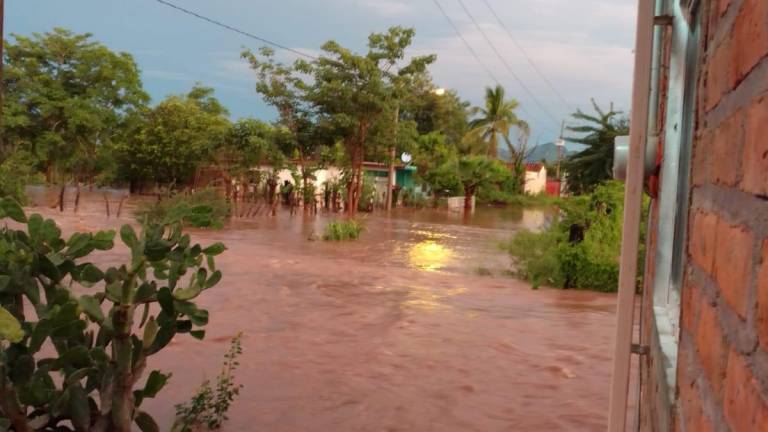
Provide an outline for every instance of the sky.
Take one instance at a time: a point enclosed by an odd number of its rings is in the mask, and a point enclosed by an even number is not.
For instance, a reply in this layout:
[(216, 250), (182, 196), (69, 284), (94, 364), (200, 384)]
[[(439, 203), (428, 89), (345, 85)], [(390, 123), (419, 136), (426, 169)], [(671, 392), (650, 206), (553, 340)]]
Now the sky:
[[(437, 54), (437, 61), (429, 68), (437, 86), (458, 91), (459, 96), (475, 105), (482, 103), (485, 86), (495, 85), (488, 69), (521, 105), (519, 115), (531, 125), (531, 143), (551, 141), (559, 135), (560, 121), (572, 122), (569, 115), (576, 108), (591, 110), (590, 97), (606, 108), (611, 101), (616, 108), (627, 111), (630, 105), (636, 0), (487, 0), (513, 38), (505, 31), (482, 0), (462, 0), (501, 58), (502, 62), (457, 0), (168, 0), (180, 6), (299, 51), (317, 55), (323, 42), (331, 39), (362, 53), (369, 33), (385, 31), (391, 25), (413, 27), (417, 34), (410, 51), (411, 55)], [(111, 49), (132, 53), (141, 71), (144, 85), (155, 103), (170, 94), (183, 94), (197, 82), (214, 88), (217, 96), (230, 111), (233, 118), (250, 117), (273, 120), (277, 114), (255, 93), (255, 76), (239, 55), (244, 48), (257, 49), (265, 44), (194, 18), (153, 0), (6, 0), (5, 23), (6, 40), (14, 33), (24, 35), (49, 31), (56, 26), (88, 34)], [(480, 65), (433, 2), (438, 1), (485, 66)], [(553, 91), (526, 59), (523, 50), (557, 92)], [(296, 55), (278, 51), (280, 60), (291, 61)]]

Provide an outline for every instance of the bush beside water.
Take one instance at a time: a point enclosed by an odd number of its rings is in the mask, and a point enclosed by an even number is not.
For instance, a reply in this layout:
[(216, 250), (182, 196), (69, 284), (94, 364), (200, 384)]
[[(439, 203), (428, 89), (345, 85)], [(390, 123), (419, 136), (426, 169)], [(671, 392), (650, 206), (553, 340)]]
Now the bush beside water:
[(190, 194), (179, 193), (155, 203), (143, 206), (137, 213), (138, 219), (142, 222), (145, 218), (150, 222), (166, 224), (180, 222), (187, 226), (202, 228), (211, 228), (218, 229), (222, 228), (225, 220), (229, 215), (230, 208), (226, 199), (213, 189), (204, 189)]
[(336, 220), (330, 222), (326, 225), (323, 237), (323, 240), (330, 241), (342, 241), (358, 239), (363, 229), (363, 225), (359, 222), (353, 219), (340, 221)]
[(513, 258), (515, 275), (530, 282), (536, 287), (543, 285), (564, 288), (590, 289), (607, 292), (616, 292), (618, 282), (624, 191), (623, 183), (611, 181), (598, 186), (593, 193), (563, 200), (560, 214), (549, 226), (540, 232), (522, 231), (504, 246)]

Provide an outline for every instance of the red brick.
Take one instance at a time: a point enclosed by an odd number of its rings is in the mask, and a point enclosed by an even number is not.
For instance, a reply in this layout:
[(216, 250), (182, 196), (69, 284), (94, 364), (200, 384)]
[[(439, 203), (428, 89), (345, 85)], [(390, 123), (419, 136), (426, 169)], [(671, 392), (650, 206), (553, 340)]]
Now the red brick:
[(768, 239), (763, 242), (762, 251), (762, 263), (760, 267), (757, 284), (757, 318), (756, 323), (761, 347), (768, 352)]
[(689, 281), (684, 285), (682, 292), (681, 311), (681, 316), (682, 328), (693, 334), (695, 331), (695, 326), (697, 321), (697, 317), (699, 313), (700, 295), (700, 289), (694, 284)]
[(739, 179), (741, 150), (743, 139), (743, 113), (739, 111), (729, 117), (720, 124), (714, 132), (714, 136), (712, 140), (708, 157), (708, 171), (710, 179), (713, 183), (728, 186), (733, 186), (737, 185)]
[(758, 62), (768, 55), (768, 0), (745, 0), (734, 23), (732, 31), (733, 60), (731, 64), (733, 69), (731, 73), (736, 82), (740, 82), (754, 67)]
[(730, 38), (728, 38), (710, 51), (707, 63), (707, 76), (706, 89), (705, 110), (709, 111), (718, 105), (724, 94), (731, 90), (735, 86), (735, 81), (731, 75), (732, 67), (730, 66), (732, 59)]
[(726, 341), (717, 316), (716, 308), (703, 299), (699, 304), (700, 310), (700, 317), (695, 336), (696, 344), (700, 362), (709, 382), (715, 394), (721, 395), (722, 389), (722, 383), (725, 376), (726, 359), (728, 348)]
[(698, 212), (694, 214), (693, 226), (690, 235), (690, 253), (694, 262), (706, 272), (713, 275), (713, 270), (715, 254), (715, 242), (718, 219), (717, 215), (710, 213)]
[(702, 407), (700, 397), (694, 383), (685, 383), (680, 386), (680, 399), (682, 403), (682, 408), (681, 413), (685, 427), (679, 430), (702, 432), (708, 432), (714, 430)]
[(708, 130), (698, 134), (693, 144), (692, 152), (691, 173), (691, 181), (693, 186), (700, 186), (706, 183), (709, 176), (708, 171), (708, 153), (714, 138), (714, 131)]
[(728, 304), (742, 319), (746, 319), (747, 309), (747, 294), (753, 259), (752, 260), (753, 234), (749, 229), (743, 226), (731, 226), (721, 220), (718, 224), (716, 238), (714, 273), (722, 296)]
[(746, 124), (745, 143), (743, 153), (743, 172), (742, 189), (748, 192), (761, 195), (768, 195), (768, 97), (763, 97), (751, 106), (747, 114)]
[(758, 384), (743, 358), (732, 349), (729, 354), (725, 388), (724, 409), (725, 419), (733, 432), (768, 432), (768, 404), (761, 396), (758, 390)]

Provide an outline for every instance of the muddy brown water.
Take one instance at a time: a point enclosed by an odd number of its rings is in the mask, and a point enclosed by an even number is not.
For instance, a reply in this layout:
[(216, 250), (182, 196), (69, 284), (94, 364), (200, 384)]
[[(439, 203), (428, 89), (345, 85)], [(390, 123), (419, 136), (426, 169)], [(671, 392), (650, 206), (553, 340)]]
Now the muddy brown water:
[[(144, 408), (160, 421), (163, 431), (172, 421), (174, 404), (185, 401), (205, 378), (215, 378), (231, 337), (243, 331), (243, 353), (236, 380), (244, 386), (231, 411), (224, 431), (578, 431), (605, 430), (616, 296), (596, 293), (532, 288), (501, 273), (510, 262), (497, 245), (521, 228), (537, 228), (548, 218), (546, 210), (480, 208), (470, 219), (437, 210), (396, 211), (389, 217), (374, 215), (365, 218), (366, 230), (358, 242), (336, 243), (307, 240), (320, 232), (329, 217), (281, 214), (234, 221), (221, 231), (192, 230), (194, 240), (205, 245), (220, 240), (229, 248), (216, 262), (225, 276), (220, 284), (197, 299), (211, 313), (206, 338), (202, 342), (183, 335), (150, 360), (150, 367), (174, 374), (158, 399), (145, 401)], [(106, 218), (102, 194), (85, 192), (77, 215), (68, 207), (63, 214), (48, 208), (49, 194), (33, 196), (40, 206), (28, 209), (55, 218), (65, 232), (111, 228), (133, 221), (130, 215), (138, 200), (128, 199), (121, 219)], [(121, 245), (98, 256), (98, 263), (118, 263), (127, 259), (127, 249)], [(109, 196), (115, 206), (121, 193), (113, 190)]]

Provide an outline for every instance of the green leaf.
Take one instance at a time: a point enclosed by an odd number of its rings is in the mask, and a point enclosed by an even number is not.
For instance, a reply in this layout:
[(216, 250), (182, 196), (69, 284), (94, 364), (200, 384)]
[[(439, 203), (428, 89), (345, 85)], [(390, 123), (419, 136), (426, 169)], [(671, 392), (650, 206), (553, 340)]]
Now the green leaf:
[(109, 230), (111, 231), (100, 231), (93, 235), (93, 244), (96, 250), (108, 250), (112, 248), (114, 244), (115, 231)]
[(154, 342), (158, 333), (159, 327), (153, 316), (147, 323), (144, 329), (143, 340), (143, 347), (146, 351)]
[(194, 331), (190, 331), (190, 335), (195, 338), (199, 340), (203, 340), (205, 336), (206, 333), (205, 330), (192, 330)]
[(139, 428), (143, 432), (159, 432), (159, 428), (157, 424), (154, 420), (150, 415), (143, 411), (138, 411), (134, 419), (135, 422)]
[(4, 307), (0, 306), (0, 340), (8, 340), (13, 343), (18, 343), (23, 339), (24, 333), (18, 320), (7, 310)]
[(82, 368), (77, 370), (68, 376), (66, 380), (68, 384), (73, 384), (78, 382), (84, 378), (90, 373), (97, 369), (90, 367), (86, 368)]
[(143, 282), (138, 288), (134, 296), (134, 303), (141, 303), (149, 301), (156, 295), (156, 287), (155, 282)]
[(167, 287), (162, 287), (158, 292), (157, 297), (163, 311), (170, 316), (173, 317), (175, 316), (175, 310), (174, 306), (173, 297), (170, 291)]
[(104, 315), (99, 303), (95, 298), (89, 295), (81, 295), (78, 301), (83, 310), (90, 319), (95, 322), (100, 323), (104, 321)]
[(26, 223), (27, 219), (21, 206), (14, 199), (6, 197), (7, 198), (0, 198), (0, 217), (4, 218), (7, 217), (17, 222), (22, 223)]
[(171, 374), (164, 374), (154, 369), (150, 374), (142, 392), (145, 397), (154, 398), (160, 390), (164, 387), (168, 380), (171, 376)]
[(202, 286), (200, 281), (193, 280), (191, 286), (187, 287), (189, 288), (178, 289), (173, 292), (173, 296), (175, 299), (184, 301), (193, 299), (199, 295), (202, 291)]
[(8, 286), (9, 285), (11, 280), (10, 276), (4, 275), (0, 275), (0, 291), (4, 291)]
[(104, 278), (104, 274), (99, 268), (92, 264), (88, 263), (89, 264), (85, 264), (80, 273), (80, 280), (85, 282), (92, 283), (96, 283), (100, 281)]
[(79, 382), (69, 386), (70, 392), (70, 403), (71, 421), (77, 432), (86, 432), (89, 430), (90, 422), (90, 407), (86, 393)]
[(202, 251), (205, 255), (210, 256), (214, 256), (218, 255), (222, 253), (226, 250), (226, 248), (224, 244), (220, 242), (217, 242), (207, 247)]
[(22, 404), (34, 406), (41, 406), (49, 402), (55, 394), (55, 385), (49, 374), (38, 371), (32, 378), (29, 383), (22, 387), (19, 391), (19, 399)]
[(92, 252), (94, 248), (91, 240), (92, 238), (91, 234), (79, 233), (74, 233), (67, 242), (67, 248), (66, 252), (69, 257), (73, 259), (80, 258), (85, 256)]
[(138, 240), (136, 234), (132, 226), (126, 224), (121, 227), (120, 232), (120, 236), (123, 243), (132, 249), (138, 244)]
[(49, 335), (51, 331), (51, 327), (50, 322), (46, 319), (42, 319), (36, 323), (32, 331), (31, 337), (29, 343), (29, 350), (31, 353), (35, 353), (40, 350), (41, 347), (45, 340)]
[(220, 281), (222, 277), (222, 273), (219, 271), (214, 271), (210, 278), (205, 282), (205, 288), (208, 289), (214, 286)]

